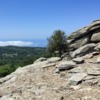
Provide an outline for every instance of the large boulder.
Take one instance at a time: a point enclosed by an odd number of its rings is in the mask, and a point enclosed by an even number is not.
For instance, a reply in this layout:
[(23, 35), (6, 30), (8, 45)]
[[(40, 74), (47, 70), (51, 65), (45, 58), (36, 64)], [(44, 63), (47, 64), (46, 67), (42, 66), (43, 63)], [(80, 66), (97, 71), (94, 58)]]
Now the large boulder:
[(77, 49), (73, 52), (71, 56), (72, 58), (76, 57), (80, 56), (78, 57), (83, 56), (94, 51), (95, 43), (91, 43), (89, 44), (88, 44)]

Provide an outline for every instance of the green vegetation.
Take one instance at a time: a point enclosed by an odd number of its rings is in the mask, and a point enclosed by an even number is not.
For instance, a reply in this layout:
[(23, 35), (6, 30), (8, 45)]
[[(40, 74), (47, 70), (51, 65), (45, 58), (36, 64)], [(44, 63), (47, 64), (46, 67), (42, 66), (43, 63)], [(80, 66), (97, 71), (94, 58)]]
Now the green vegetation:
[(65, 51), (66, 53), (67, 48), (68, 50), (68, 45), (66, 39), (67, 41), (67, 38), (65, 34), (66, 33), (60, 30), (55, 30), (57, 31), (54, 31), (53, 35), (48, 39), (48, 43), (47, 50), (48, 53), (46, 54), (53, 55), (54, 55), (58, 53), (60, 57), (61, 57), (61, 56)]
[(31, 64), (37, 59), (42, 56), (44, 56), (45, 48), (39, 47), (20, 47), (10, 46), (6, 46), (4, 47), (0, 47), (0, 77), (6, 76), (7, 75), (14, 71), (14, 70), (20, 66), (21, 67), (25, 66), (26, 65)]

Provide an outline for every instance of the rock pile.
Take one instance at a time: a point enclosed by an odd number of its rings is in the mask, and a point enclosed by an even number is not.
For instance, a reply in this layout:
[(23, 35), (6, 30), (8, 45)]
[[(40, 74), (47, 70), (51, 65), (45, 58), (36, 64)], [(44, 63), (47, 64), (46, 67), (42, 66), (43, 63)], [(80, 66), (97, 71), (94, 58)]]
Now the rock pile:
[(61, 58), (57, 57), (47, 58), (42, 57), (36, 60), (33, 64), (26, 66), (22, 68), (21, 67), (16, 70), (16, 71), (5, 77), (0, 79), (0, 100), (100, 100), (100, 20), (96, 20), (89, 26), (83, 28), (71, 34), (68, 41), (70, 43), (71, 53), (70, 51), (71, 57), (71, 59), (67, 59), (67, 53), (61, 56), (63, 57)]
[(74, 49), (74, 50), (89, 43), (96, 43), (100, 42), (100, 20), (97, 20), (93, 21), (90, 25), (83, 28), (77, 31), (72, 33), (69, 37), (68, 42), (70, 43), (70, 47)]

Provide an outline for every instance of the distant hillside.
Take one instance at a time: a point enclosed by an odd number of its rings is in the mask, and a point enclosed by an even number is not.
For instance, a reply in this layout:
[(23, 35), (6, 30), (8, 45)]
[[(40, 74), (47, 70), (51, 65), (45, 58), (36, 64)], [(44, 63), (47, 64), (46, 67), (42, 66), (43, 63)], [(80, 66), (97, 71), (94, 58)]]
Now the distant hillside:
[(44, 55), (45, 49), (46, 48), (40, 47), (22, 47), (10, 46), (6, 46), (4, 47), (0, 47), (0, 74), (2, 77), (1, 73), (3, 69), (3, 72), (5, 68), (5, 72), (6, 71), (10, 69), (6, 67), (8, 67), (13, 68), (9, 70), (12, 72), (11, 70), (15, 70), (16, 68), (20, 66), (24, 66), (32, 63), (38, 58)]

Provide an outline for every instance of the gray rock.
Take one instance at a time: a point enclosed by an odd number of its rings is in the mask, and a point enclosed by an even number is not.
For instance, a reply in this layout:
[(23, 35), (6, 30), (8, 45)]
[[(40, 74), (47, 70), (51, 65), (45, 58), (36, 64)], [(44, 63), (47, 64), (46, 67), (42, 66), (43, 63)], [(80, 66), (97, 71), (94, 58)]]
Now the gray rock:
[(98, 63), (100, 63), (100, 57), (98, 57), (96, 61)]
[(62, 60), (66, 60), (67, 61), (71, 60), (71, 57), (69, 52), (65, 52), (67, 53), (64, 53), (61, 57)]
[(100, 51), (100, 43), (97, 43), (95, 49), (95, 50)]
[(95, 44), (94, 43), (90, 43), (90, 44), (85, 45), (77, 49), (73, 52), (71, 56), (72, 56), (72, 58), (83, 56), (94, 51)]
[(88, 43), (89, 43), (90, 34), (89, 36), (81, 37), (80, 38), (75, 40), (70, 46), (70, 48), (72, 48), (76, 49), (87, 44)]
[(33, 63), (43, 62), (41, 61), (46, 61), (48, 59), (46, 58), (42, 57), (38, 59)]
[(93, 34), (91, 38), (91, 41), (94, 42), (100, 42), (100, 32)]
[(63, 58), (64, 58), (68, 56), (68, 53), (67, 52), (65, 53), (60, 57)]
[(59, 71), (68, 70), (73, 68), (76, 67), (76, 63), (72, 61), (64, 61), (60, 63), (55, 67), (58, 67)]
[(73, 74), (69, 79), (70, 84), (69, 82), (70, 85), (76, 85), (80, 83), (78, 82), (80, 82), (88, 75), (85, 73), (75, 73), (77, 74)]
[(84, 59), (80, 57), (72, 59), (75, 63), (79, 64), (84, 63)]
[(89, 59), (93, 57), (93, 54), (91, 53), (89, 54), (87, 54), (81, 57), (84, 59)]
[(55, 66), (57, 64), (53, 63), (49, 63), (44, 66), (41, 68), (46, 68)]
[(83, 79), (86, 81), (87, 80), (95, 79), (95, 77), (93, 76), (89, 76), (89, 75)]
[(73, 32), (68, 38), (68, 41), (70, 41), (70, 43), (74, 40), (78, 38), (87, 34), (87, 31), (89, 27), (87, 27), (89, 26), (85, 27), (76, 31), (77, 32)]
[(84, 68), (83, 68), (79, 66), (74, 68), (70, 70), (69, 69), (69, 73), (83, 73), (84, 72)]
[(99, 26), (100, 28), (100, 20), (95, 20), (97, 21), (94, 21), (88, 26), (82, 28), (72, 33), (69, 37), (68, 41), (71, 41), (68, 43), (70, 43), (74, 40), (78, 38), (82, 37), (88, 34), (89, 34), (89, 32), (98, 28)]
[(88, 71), (88, 75), (91, 75), (96, 76), (100, 75), (100, 70), (98, 69), (93, 69)]
[(59, 57), (52, 57), (46, 60), (50, 63), (54, 63), (61, 60), (61, 58)]
[[(100, 20), (95, 20), (97, 21), (94, 21), (88, 26), (82, 28), (74, 32), (69, 36), (67, 41), (72, 49), (70, 50), (74, 50), (78, 48), (87, 44), (88, 43), (92, 43), (92, 41), (95, 42), (100, 41), (99, 34), (96, 33), (100, 33)], [(91, 37), (92, 34), (92, 39)]]

